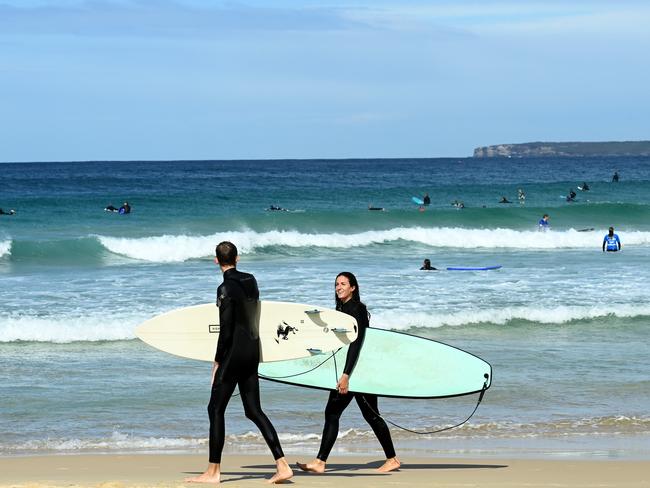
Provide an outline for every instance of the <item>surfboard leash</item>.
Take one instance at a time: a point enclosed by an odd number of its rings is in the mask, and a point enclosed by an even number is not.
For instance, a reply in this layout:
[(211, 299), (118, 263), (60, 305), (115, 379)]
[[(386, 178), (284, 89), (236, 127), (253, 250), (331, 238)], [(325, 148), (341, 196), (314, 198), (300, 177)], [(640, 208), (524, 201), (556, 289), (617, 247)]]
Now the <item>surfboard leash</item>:
[(283, 379), (290, 378), (306, 374), (311, 372), (317, 369), (334, 357), (335, 367), (336, 371), (336, 365), (335, 354), (342, 348), (339, 348), (324, 360), (320, 363), (314, 367), (308, 370), (293, 374), (284, 376), (271, 376), (258, 374), (259, 377), (263, 379)]
[[(341, 348), (335, 351), (329, 356), (324, 360), (316, 366), (306, 371), (290, 375), (284, 376), (273, 376), (263, 375), (258, 373), (258, 377), (264, 379), (272, 380), (277, 379), (283, 379), (290, 378), (306, 374), (317, 369), (335, 356), (335, 355)], [(240, 396), (240, 393), (233, 393), (232, 397)], [(335, 366), (336, 369), (336, 363)]]
[(479, 395), (476, 405), (470, 415), (463, 421), (457, 424), (440, 429), (431, 431), (416, 431), (400, 425), (385, 418), (373, 409), (362, 394), (362, 399), (371, 412), (393, 426), (407, 432), (419, 435), (429, 435), (444, 432), (459, 427), (468, 422), (475, 413), (481, 403), (488, 386), (489, 376), (485, 374), (485, 381)]

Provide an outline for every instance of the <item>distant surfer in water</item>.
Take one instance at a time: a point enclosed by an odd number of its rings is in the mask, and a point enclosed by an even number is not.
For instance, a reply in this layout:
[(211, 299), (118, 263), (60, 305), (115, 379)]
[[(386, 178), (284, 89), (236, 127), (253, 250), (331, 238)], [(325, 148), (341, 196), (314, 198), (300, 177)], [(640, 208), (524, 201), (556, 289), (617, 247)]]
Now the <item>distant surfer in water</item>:
[(590, 189), (587, 183), (585, 182), (583, 182), (581, 186), (578, 187), (579, 190), (584, 191), (589, 191)]
[(279, 206), (274, 205), (270, 205), (267, 209), (269, 211), (288, 211), (288, 210)]
[(513, 203), (507, 199), (506, 196), (502, 196), (499, 202), (499, 203), (504, 204), (508, 204)]
[(1, 207), (0, 209), (0, 215), (9, 215), (11, 216), (16, 214), (14, 213), (16, 213), (14, 209), (10, 209), (9, 212), (5, 212)]
[(614, 233), (614, 228), (610, 227), (607, 235), (604, 236), (602, 247), (603, 252), (607, 251), (608, 252), (615, 252), (620, 251), (622, 246), (620, 239), (618, 235)]
[(357, 338), (349, 347), (343, 372), (336, 386), (336, 390), (330, 391), (329, 397), (325, 410), (325, 423), (320, 448), (316, 459), (308, 463), (297, 463), (298, 467), (304, 471), (318, 473), (324, 473), (327, 460), (338, 434), (340, 416), (354, 398), (357, 404), (363, 415), (377, 437), (387, 458), (384, 464), (377, 470), (381, 472), (389, 472), (399, 469), (401, 464), (396, 455), (388, 426), (379, 413), (377, 396), (372, 394), (350, 393), (349, 388), (350, 378), (353, 372), (365, 338), (366, 330), (369, 326), (369, 316), (366, 306), (360, 300), (359, 286), (355, 276), (348, 272), (342, 272), (336, 277), (335, 286), (335, 292), (336, 310), (346, 313), (356, 318), (359, 329)]
[(549, 216), (548, 214), (544, 214), (542, 218), (539, 220), (538, 224), (539, 230), (544, 231), (548, 230), (549, 228)]
[(419, 269), (422, 270), (437, 270), (437, 268), (431, 266), (431, 262), (430, 259), (426, 258), (428, 259), (424, 259), (423, 266)]
[(619, 182), (619, 173), (616, 171), (615, 171), (612, 177), (612, 182)]
[(128, 202), (124, 202), (122, 206), (118, 208), (112, 205), (108, 205), (108, 206), (104, 208), (105, 211), (114, 212), (121, 214), (128, 214), (131, 212), (131, 208)]
[(516, 191), (518, 191), (518, 200), (520, 204), (525, 204), (526, 195), (525, 194), (523, 190), (523, 189), (520, 188)]
[(260, 400), (258, 369), (260, 358), (260, 346), (259, 333), (256, 323), (259, 295), (256, 279), (252, 274), (240, 272), (235, 268), (238, 258), (237, 247), (232, 243), (224, 240), (216, 248), (216, 262), (220, 267), (223, 274), (223, 282), (217, 289), (217, 307), (219, 308), (220, 330), (215, 357), (212, 369), (212, 388), (208, 411), (210, 421), (209, 450), (209, 464), (207, 470), (199, 476), (187, 478), (186, 482), (220, 483), (220, 467), (225, 438), (225, 430), (224, 417), (226, 408), (235, 388), (238, 386), (246, 417), (253, 421), (259, 429), (274, 457), (276, 464), (276, 473), (268, 482), (279, 483), (291, 478), (293, 473), (284, 456), (277, 433), (271, 422), (261, 409)]
[(428, 193), (425, 193), (424, 197), (423, 195), (423, 205), (427, 206), (430, 205), (431, 201), (430, 197)]
[(569, 202), (574, 202), (577, 195), (573, 189), (570, 189), (570, 190), (567, 196), (566, 197), (566, 201)]

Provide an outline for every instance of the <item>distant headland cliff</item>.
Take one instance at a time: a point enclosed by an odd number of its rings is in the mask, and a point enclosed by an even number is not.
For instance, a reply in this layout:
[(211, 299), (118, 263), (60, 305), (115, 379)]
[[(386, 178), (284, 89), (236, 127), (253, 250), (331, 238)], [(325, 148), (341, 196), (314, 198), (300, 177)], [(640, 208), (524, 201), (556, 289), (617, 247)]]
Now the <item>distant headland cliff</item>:
[(650, 156), (650, 141), (614, 141), (610, 142), (536, 142), (516, 144), (502, 144), (475, 148), (473, 157), (478, 158), (505, 157), (544, 157), (553, 156), (576, 157), (613, 156)]

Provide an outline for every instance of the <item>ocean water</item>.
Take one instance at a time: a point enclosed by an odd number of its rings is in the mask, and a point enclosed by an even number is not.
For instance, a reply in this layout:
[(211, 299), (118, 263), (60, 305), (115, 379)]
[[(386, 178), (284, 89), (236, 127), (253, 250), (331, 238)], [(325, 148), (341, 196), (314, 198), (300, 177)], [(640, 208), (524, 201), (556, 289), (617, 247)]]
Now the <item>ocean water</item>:
[[(212, 301), (221, 276), (212, 260), (215, 244), (224, 239), (235, 241), (241, 251), (240, 269), (256, 274), (263, 299), (301, 302), (332, 307), (335, 274), (346, 269), (357, 274), (373, 327), (400, 330), (449, 343), (480, 356), (493, 365), (494, 380), (474, 418), (461, 427), (438, 435), (416, 435), (391, 427), (400, 456), (556, 456), (636, 458), (650, 455), (650, 366), (648, 340), (650, 321), (650, 158), (473, 160), (469, 159), (49, 163), (1, 164), (0, 207), (17, 213), (0, 219), (0, 455), (93, 452), (206, 452), (210, 364), (172, 357), (142, 344), (132, 333), (137, 323), (173, 308)], [(293, 458), (314, 456), (318, 447), (327, 393), (262, 381), (263, 406), (279, 432), (286, 452)], [(472, 412), (476, 396), (441, 400), (379, 400), (384, 417), (413, 430), (432, 430), (458, 423)], [(232, 399), (227, 415), (227, 452), (268, 452), (258, 432), (244, 416), (238, 397)], [(382, 453), (354, 404), (345, 412), (335, 453)], [(601, 242), (611, 224), (624, 243), (621, 253), (601, 253)], [(446, 266), (484, 266), (502, 264), (498, 271), (468, 272), (445, 271)], [(124, 216), (102, 211), (107, 204), (118, 206), (128, 199), (133, 213)], [(570, 204), (562, 197), (585, 180), (591, 187)], [(410, 197), (430, 193), (433, 203), (421, 212)], [(536, 224), (544, 212), (550, 214), (551, 230), (539, 233)], [(424, 257), (442, 271), (419, 272)], [(525, 205), (517, 202), (517, 188), (526, 191)], [(458, 211), (450, 202), (463, 200), (466, 208)], [(619, 183), (610, 182), (615, 169), (622, 175)], [(503, 194), (515, 203), (498, 204)], [(267, 211), (274, 204), (290, 211)], [(370, 204), (386, 211), (368, 211)]]

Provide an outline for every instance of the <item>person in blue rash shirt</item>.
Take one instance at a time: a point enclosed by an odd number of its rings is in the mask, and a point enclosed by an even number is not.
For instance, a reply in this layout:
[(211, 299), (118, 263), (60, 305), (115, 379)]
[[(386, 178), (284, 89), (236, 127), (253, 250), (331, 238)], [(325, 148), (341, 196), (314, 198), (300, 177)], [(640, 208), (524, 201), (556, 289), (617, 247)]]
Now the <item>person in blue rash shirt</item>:
[(545, 213), (538, 223), (538, 229), (544, 231), (548, 230), (549, 226), (549, 215)]
[(327, 459), (338, 435), (339, 422), (340, 416), (354, 398), (365, 419), (372, 428), (380, 443), (386, 456), (386, 462), (377, 470), (381, 472), (389, 472), (399, 469), (401, 464), (396, 456), (389, 428), (379, 413), (377, 395), (362, 393), (350, 393), (349, 388), (350, 380), (361, 351), (369, 323), (369, 316), (366, 306), (360, 301), (359, 285), (353, 273), (343, 272), (336, 277), (335, 286), (335, 298), (337, 310), (352, 316), (356, 319), (358, 327), (358, 336), (349, 346), (344, 368), (335, 390), (330, 391), (325, 411), (325, 423), (319, 452), (315, 460), (309, 463), (297, 463), (298, 467), (304, 471), (318, 473), (324, 473)]
[(610, 226), (608, 234), (604, 236), (602, 247), (603, 252), (607, 251), (608, 252), (616, 252), (620, 250), (622, 246), (620, 239), (618, 235), (614, 233), (614, 228)]

